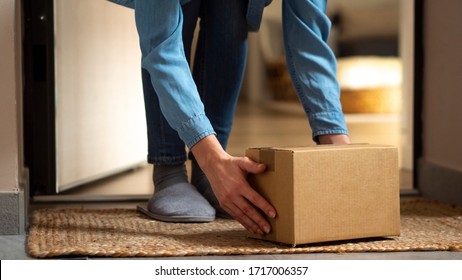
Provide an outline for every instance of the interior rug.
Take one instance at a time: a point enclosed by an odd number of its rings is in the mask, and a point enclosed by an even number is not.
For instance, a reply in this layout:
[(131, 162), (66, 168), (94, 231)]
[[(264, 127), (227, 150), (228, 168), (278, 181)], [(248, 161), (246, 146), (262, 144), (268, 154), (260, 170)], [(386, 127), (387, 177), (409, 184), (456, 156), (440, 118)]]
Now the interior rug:
[(432, 250), (447, 251), (462, 251), (462, 208), (441, 203), (423, 200), (401, 202), (401, 235), (397, 237), (351, 240), (303, 245), (294, 247), (276, 243), (248, 238), (245, 229), (235, 220), (218, 219), (210, 223), (169, 223), (154, 221), (133, 209), (100, 209), (96, 210), (84, 209), (40, 209), (33, 211), (27, 239), (27, 249), (30, 256), (38, 258), (79, 256), (120, 257), (150, 257), (173, 256), (286, 254), (330, 252), (388, 252)]

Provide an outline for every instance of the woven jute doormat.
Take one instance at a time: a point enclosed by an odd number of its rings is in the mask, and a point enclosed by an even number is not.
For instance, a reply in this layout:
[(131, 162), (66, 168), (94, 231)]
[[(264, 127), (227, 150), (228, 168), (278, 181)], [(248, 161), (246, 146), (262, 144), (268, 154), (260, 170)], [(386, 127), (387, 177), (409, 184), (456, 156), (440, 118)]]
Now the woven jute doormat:
[(462, 251), (462, 208), (423, 200), (401, 202), (401, 237), (381, 238), (306, 245), (295, 248), (280, 244), (248, 238), (245, 229), (236, 221), (219, 219), (211, 223), (193, 223), (185, 224), (156, 222), (131, 209), (86, 210), (82, 209), (39, 209), (33, 213), (27, 241), (27, 249), (30, 256), (39, 258), (73, 256), (128, 257), (188, 256), (209, 255), (237, 255), (317, 253), (322, 252), (386, 252), (427, 250)]

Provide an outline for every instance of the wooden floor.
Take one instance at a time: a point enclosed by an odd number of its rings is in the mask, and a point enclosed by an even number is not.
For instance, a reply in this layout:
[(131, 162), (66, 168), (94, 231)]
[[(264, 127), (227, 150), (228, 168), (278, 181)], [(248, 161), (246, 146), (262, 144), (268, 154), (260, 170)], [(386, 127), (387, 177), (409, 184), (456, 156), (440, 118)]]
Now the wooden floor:
[[(282, 106), (269, 102), (263, 106), (257, 106), (244, 103), (238, 105), (236, 115), (227, 150), (231, 154), (237, 156), (244, 156), (246, 148), (253, 147), (286, 146), (303, 146), (314, 144), (311, 138), (311, 131), (307, 120), (300, 106), (296, 103)], [(152, 166), (146, 165), (123, 173), (64, 192), (63, 195), (96, 196), (127, 196), (135, 198), (144, 195), (149, 195), (153, 193), (152, 174)], [(369, 143), (399, 146), (400, 142), (399, 134), (400, 124), (392, 119), (388, 121), (382, 116), (382, 122), (377, 118), (368, 116), (362, 121), (357, 117), (347, 116), (347, 120), (352, 119), (348, 124), (352, 141), (358, 143)], [(401, 189), (412, 189), (412, 172), (408, 170), (401, 170)], [(51, 196), (47, 200), (54, 200)]]

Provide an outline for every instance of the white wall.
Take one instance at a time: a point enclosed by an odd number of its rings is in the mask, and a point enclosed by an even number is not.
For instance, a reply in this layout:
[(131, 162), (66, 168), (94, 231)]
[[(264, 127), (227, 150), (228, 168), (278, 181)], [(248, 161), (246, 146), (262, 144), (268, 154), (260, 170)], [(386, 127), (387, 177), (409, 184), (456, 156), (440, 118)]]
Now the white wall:
[(424, 93), (423, 132), (424, 158), (430, 163), (462, 172), (462, 132), (461, 128), (462, 120), (462, 54), (461, 50), (462, 42), (462, 18), (460, 14), (462, 10), (462, 0), (441, 0), (439, 1), (426, 1), (424, 7), (425, 11), (424, 36), (425, 67), (424, 72)]
[(462, 55), (460, 46), (462, 45), (462, 19), (459, 14), (462, 9), (462, 0), (448, 0), (432, 1), (428, 0), (424, 2), (423, 33), (423, 92), (415, 92), (415, 95), (423, 95), (422, 132), (423, 155), (417, 162), (419, 167), (417, 177), (419, 189), (423, 196), (453, 204), (462, 205), (462, 148), (460, 144), (462, 140), (461, 124), (462, 120), (462, 112), (461, 108), (462, 100)]
[(22, 153), (20, 132), (21, 118), (21, 100), (20, 96), (21, 88), (20, 78), (21, 69), (20, 57), (21, 53), (20, 48), (20, 6), (19, 1), (9, 0), (0, 0), (0, 95), (0, 192), (17, 192), (19, 188), (19, 176), (22, 164)]

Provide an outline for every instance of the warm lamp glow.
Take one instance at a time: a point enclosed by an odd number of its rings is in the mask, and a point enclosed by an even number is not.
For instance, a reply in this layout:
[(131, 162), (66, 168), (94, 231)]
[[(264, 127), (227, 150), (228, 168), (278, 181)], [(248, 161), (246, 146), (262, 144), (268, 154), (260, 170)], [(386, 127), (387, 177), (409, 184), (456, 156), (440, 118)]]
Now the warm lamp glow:
[(390, 57), (353, 57), (349, 58), (338, 58), (338, 67), (337, 76), (341, 88), (350, 90), (369, 89), (383, 88), (396, 87), (400, 87), (402, 82), (402, 64), (400, 58)]

